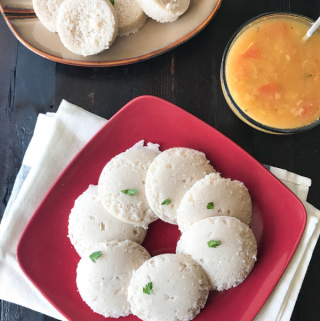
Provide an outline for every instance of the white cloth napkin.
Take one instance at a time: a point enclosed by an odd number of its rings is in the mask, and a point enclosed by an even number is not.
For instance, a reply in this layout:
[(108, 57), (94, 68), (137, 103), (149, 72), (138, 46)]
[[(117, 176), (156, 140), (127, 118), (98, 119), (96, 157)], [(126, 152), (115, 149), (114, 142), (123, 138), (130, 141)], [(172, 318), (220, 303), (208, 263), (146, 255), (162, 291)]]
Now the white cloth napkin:
[[(32, 309), (60, 320), (65, 320), (61, 314), (50, 305), (27, 279), (19, 268), (16, 257), (16, 247), (21, 234), (28, 221), (49, 189), (63, 170), (77, 153), (106, 122), (105, 120), (63, 100), (56, 114), (39, 115), (34, 134), (26, 153), (9, 202), (0, 226), (0, 299), (12, 302)], [(258, 321), (289, 321), (316, 243), (320, 233), (320, 212), (311, 205), (306, 202), (308, 191), (311, 184), (311, 180), (281, 169), (270, 167), (271, 172), (285, 184), (303, 201), (308, 213), (307, 225), (303, 237), (295, 254), (284, 274), (269, 298), (254, 320)]]

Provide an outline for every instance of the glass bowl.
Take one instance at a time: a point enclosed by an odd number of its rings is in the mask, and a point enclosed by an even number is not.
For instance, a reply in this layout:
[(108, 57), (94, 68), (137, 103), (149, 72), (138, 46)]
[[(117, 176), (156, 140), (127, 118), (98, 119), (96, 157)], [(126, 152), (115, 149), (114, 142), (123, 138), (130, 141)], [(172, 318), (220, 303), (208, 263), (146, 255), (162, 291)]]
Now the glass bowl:
[(292, 128), (287, 128), (285, 129), (267, 126), (262, 123), (257, 121), (244, 112), (238, 105), (233, 98), (231, 93), (228, 87), (226, 76), (226, 66), (228, 58), (229, 53), (232, 47), (237, 40), (247, 29), (251, 27), (255, 24), (269, 19), (276, 18), (292, 18), (297, 19), (311, 25), (315, 22), (311, 19), (302, 15), (290, 13), (276, 12), (271, 13), (266, 13), (253, 18), (248, 21), (239, 28), (233, 35), (229, 41), (225, 49), (222, 60), (220, 77), (223, 93), (228, 104), (231, 109), (235, 114), (238, 117), (243, 121), (252, 127), (256, 129), (267, 133), (276, 134), (291, 134), (303, 132), (307, 130), (311, 129), (320, 124), (320, 119), (317, 120), (307, 125), (302, 127)]

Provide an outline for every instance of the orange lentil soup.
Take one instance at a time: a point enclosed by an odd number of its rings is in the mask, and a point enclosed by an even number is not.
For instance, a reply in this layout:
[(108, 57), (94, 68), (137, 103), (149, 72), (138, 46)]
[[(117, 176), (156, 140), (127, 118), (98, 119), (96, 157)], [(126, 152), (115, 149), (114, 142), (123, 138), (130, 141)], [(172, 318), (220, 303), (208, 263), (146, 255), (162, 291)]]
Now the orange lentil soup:
[(314, 122), (320, 117), (320, 32), (315, 33), (307, 42), (301, 40), (311, 25), (293, 18), (272, 18), (267, 20), (255, 23), (246, 30), (236, 39), (229, 52), (226, 63), (226, 79), (229, 90), (234, 100), (241, 109), (250, 117), (261, 124), (276, 128), (286, 129), (302, 127)]

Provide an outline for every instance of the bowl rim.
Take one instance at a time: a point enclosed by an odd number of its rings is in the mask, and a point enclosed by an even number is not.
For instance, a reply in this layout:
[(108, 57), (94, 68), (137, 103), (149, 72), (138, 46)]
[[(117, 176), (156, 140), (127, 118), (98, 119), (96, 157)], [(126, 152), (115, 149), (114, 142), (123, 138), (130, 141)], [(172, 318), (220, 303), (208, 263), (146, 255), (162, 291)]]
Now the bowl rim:
[(301, 14), (289, 12), (273, 11), (275, 12), (267, 12), (254, 17), (250, 19), (243, 24), (237, 29), (229, 40), (223, 53), (220, 73), (221, 77), (221, 83), (224, 93), (227, 97), (232, 105), (239, 114), (247, 121), (255, 127), (262, 130), (266, 132), (277, 134), (291, 134), (304, 132), (313, 128), (320, 124), (320, 118), (308, 125), (300, 127), (283, 129), (284, 128), (278, 128), (265, 125), (253, 119), (240, 108), (233, 98), (227, 84), (226, 75), (226, 63), (229, 52), (233, 44), (236, 39), (250, 24), (254, 23), (263, 18), (272, 18), (276, 16), (287, 16), (298, 18), (307, 22), (314, 23), (314, 20), (308, 17)]
[(213, 9), (205, 20), (197, 27), (184, 36), (166, 46), (148, 53), (139, 56), (117, 60), (107, 61), (87, 61), (70, 59), (66, 59), (47, 53), (42, 50), (38, 49), (26, 41), (13, 26), (9, 20), (33, 18), (38, 19), (33, 10), (17, 10), (13, 9), (8, 10), (4, 10), (0, 0), (0, 10), (9, 28), (16, 38), (27, 48), (36, 54), (42, 57), (52, 61), (64, 64), (85, 67), (109, 67), (127, 65), (140, 62), (160, 55), (169, 51), (191, 39), (206, 27), (211, 21), (220, 9), (223, 0), (217, 0)]

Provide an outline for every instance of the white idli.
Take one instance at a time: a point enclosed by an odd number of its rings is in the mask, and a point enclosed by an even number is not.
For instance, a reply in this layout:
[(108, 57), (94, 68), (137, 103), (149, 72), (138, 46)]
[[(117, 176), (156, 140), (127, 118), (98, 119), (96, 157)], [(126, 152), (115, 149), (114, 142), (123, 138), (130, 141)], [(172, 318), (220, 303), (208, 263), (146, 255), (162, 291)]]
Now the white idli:
[[(153, 257), (147, 261), (137, 270), (133, 274), (128, 290), (128, 300), (131, 306), (132, 313), (144, 321), (185, 321), (192, 320), (200, 311), (205, 305), (209, 292), (209, 283), (206, 275), (202, 268), (195, 262), (191, 259), (181, 254), (166, 254)], [(149, 294), (144, 293), (143, 288), (150, 287), (151, 282), (152, 288)]]
[(57, 30), (60, 38), (64, 46), (69, 50), (79, 55), (85, 56), (97, 54), (107, 49), (111, 46), (117, 35), (118, 31), (118, 20), (117, 15), (112, 5), (109, 0), (67, 0), (62, 3), (58, 13), (57, 22)]
[(178, 19), (188, 8), (190, 4), (190, 0), (137, 0), (142, 9), (148, 16), (157, 21), (163, 23), (172, 22)]
[(101, 252), (101, 256), (97, 259), (95, 263), (87, 256), (83, 257), (78, 264), (76, 281), (79, 292), (82, 298), (93, 311), (107, 317), (112, 317), (116, 318), (131, 314), (130, 306), (127, 300), (127, 291), (132, 275), (133, 271), (138, 269), (144, 262), (150, 258), (149, 254), (143, 247), (132, 241), (127, 240), (122, 242), (115, 241), (97, 244), (91, 248), (91, 253)]
[[(99, 196), (104, 207), (113, 215), (120, 220), (137, 226), (141, 226), (147, 228), (149, 224), (158, 219), (157, 215), (153, 212), (148, 203), (145, 192), (145, 184), (147, 171), (154, 158), (160, 154), (159, 145), (148, 143), (148, 146), (143, 146), (144, 141), (140, 141), (130, 149), (114, 157), (104, 168), (99, 179)], [(129, 195), (122, 192), (130, 190), (137, 191), (135, 195)]]
[(219, 173), (212, 173), (195, 183), (186, 193), (182, 199), (179, 207), (177, 211), (177, 220), (180, 230), (183, 232), (194, 223), (208, 217), (221, 216), (230, 216), (238, 218), (241, 221), (246, 224), (250, 224), (252, 213), (252, 202), (248, 190), (242, 182), (222, 178)]
[[(209, 279), (211, 286), (211, 290), (223, 291), (235, 287), (242, 283), (250, 273), (255, 263), (257, 254), (257, 244), (252, 231), (248, 226), (237, 219), (233, 217), (217, 216), (219, 217), (207, 218), (195, 223), (186, 230), (182, 235), (177, 245), (177, 253), (188, 255), (198, 263), (205, 271)], [(216, 242), (222, 243), (218, 247)], [(217, 247), (209, 247), (209, 243), (212, 246)]]
[(115, 10), (118, 16), (118, 23), (119, 21), (118, 30), (118, 36), (128, 35), (132, 33), (136, 33), (139, 29), (143, 27), (146, 22), (147, 18), (146, 14), (144, 12), (138, 4), (136, 0), (114, 0), (114, 6)]
[(78, 197), (70, 214), (68, 227), (70, 240), (76, 250), (81, 257), (87, 254), (87, 253), (94, 244), (101, 242), (106, 242), (116, 240), (118, 241), (131, 240), (140, 244), (142, 243), (146, 235), (146, 230), (140, 227), (136, 227), (131, 224), (126, 223), (119, 220), (109, 213), (102, 205), (98, 195), (98, 186), (90, 185), (86, 191)]
[(34, 0), (32, 1), (35, 14), (36, 14), (40, 21), (49, 31), (53, 32), (57, 32), (57, 18), (59, 10), (61, 5), (65, 0)]
[[(184, 148), (172, 148), (163, 152), (155, 158), (150, 167), (147, 174), (146, 185), (146, 195), (151, 208), (163, 221), (173, 224), (177, 224), (177, 210), (184, 195), (198, 180), (215, 171), (213, 167), (209, 163), (204, 153), (192, 149)], [(162, 205), (167, 199), (171, 203)]]

